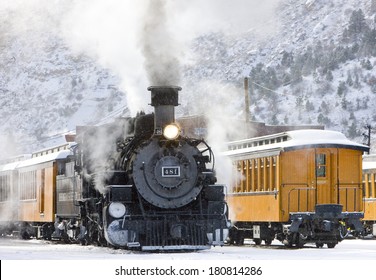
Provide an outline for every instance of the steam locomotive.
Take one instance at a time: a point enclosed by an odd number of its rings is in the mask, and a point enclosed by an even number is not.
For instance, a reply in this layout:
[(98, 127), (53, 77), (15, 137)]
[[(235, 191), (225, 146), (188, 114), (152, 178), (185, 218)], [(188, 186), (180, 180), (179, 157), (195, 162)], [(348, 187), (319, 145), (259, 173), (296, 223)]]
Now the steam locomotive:
[[(0, 204), (0, 209), (14, 197), (18, 197), (16, 211), (12, 218), (23, 224), (22, 232), (27, 236), (35, 234), (44, 238), (79, 242), (85, 244), (110, 245), (114, 247), (147, 251), (196, 250), (205, 249), (218, 245), (222, 246), (228, 235), (229, 222), (227, 218), (227, 205), (225, 201), (224, 186), (216, 183), (213, 152), (204, 140), (184, 137), (180, 128), (175, 121), (175, 106), (178, 106), (178, 93), (182, 88), (171, 86), (156, 86), (147, 88), (151, 93), (151, 106), (155, 107), (152, 114), (139, 113), (136, 117), (120, 119), (113, 123), (100, 126), (77, 127), (74, 143), (70, 153), (60, 151), (50, 154), (48, 163), (41, 160), (29, 159), (29, 164), (18, 164), (27, 167), (27, 175), (34, 177), (4, 181), (17, 184), (21, 187), (8, 186), (4, 189), (12, 192)], [(33, 194), (24, 194), (21, 184), (35, 183)], [(13, 168), (12, 179), (25, 173), (15, 164)], [(3, 168), (3, 172), (11, 172)], [(33, 167), (35, 172), (29, 173)], [(32, 216), (25, 215), (34, 212)]]

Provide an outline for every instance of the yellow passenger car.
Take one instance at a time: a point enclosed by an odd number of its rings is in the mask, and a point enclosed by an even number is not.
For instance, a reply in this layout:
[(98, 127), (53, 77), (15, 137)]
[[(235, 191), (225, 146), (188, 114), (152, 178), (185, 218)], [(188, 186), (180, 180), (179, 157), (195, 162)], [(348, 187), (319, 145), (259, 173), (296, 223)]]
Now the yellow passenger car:
[(50, 236), (54, 228), (56, 209), (56, 176), (61, 172), (67, 157), (72, 152), (64, 146), (56, 150), (50, 149), (32, 154), (32, 156), (25, 156), (14, 162), (8, 162), (0, 166), (0, 231), (3, 235), (12, 231), (17, 231), (24, 238), (28, 238), (31, 236), (41, 237), (41, 235), (46, 235)]
[(368, 147), (348, 140), (344, 135), (338, 132), (322, 130), (297, 130), (287, 132), (228, 143), (228, 149), (225, 153), (232, 161), (233, 167), (232, 174), (233, 180), (227, 197), (230, 210), (230, 217), (234, 225), (230, 234), (230, 243), (242, 244), (245, 238), (253, 239), (256, 244), (260, 244), (262, 240), (268, 245), (276, 238), (288, 246), (302, 246), (306, 243), (316, 243), (317, 247), (321, 247), (326, 243), (328, 247), (332, 248), (350, 232), (362, 232), (362, 225), (360, 220), (363, 216), (362, 189), (362, 158), (363, 152), (368, 151)]
[(1, 161), (0, 166), (0, 231), (2, 234), (7, 233), (11, 234), (14, 229), (14, 222), (18, 221), (19, 196), (18, 195), (18, 173), (17, 166), (23, 161), (30, 158), (31, 155), (25, 155), (27, 154), (18, 156), (6, 159)]
[(17, 172), (16, 170), (17, 162), (5, 163), (7, 164), (0, 165), (0, 223), (1, 227), (7, 226), (8, 221), (16, 220), (17, 216), (17, 189), (11, 187), (17, 185)]
[(371, 234), (376, 237), (376, 155), (374, 154), (372, 155), (365, 155), (363, 158), (363, 172), (364, 194), (364, 216), (363, 220), (364, 224), (365, 234)]
[[(18, 176), (18, 194), (19, 198), (18, 205), (18, 220), (23, 222), (28, 225), (31, 225), (46, 234), (54, 229), (41, 228), (45, 225), (51, 225), (55, 222), (56, 204), (56, 177), (63, 162), (64, 164), (67, 157), (72, 152), (68, 150), (62, 150), (40, 155), (34, 154), (33, 158), (24, 161), (17, 166)], [(24, 237), (28, 236), (28, 231), (24, 230)]]

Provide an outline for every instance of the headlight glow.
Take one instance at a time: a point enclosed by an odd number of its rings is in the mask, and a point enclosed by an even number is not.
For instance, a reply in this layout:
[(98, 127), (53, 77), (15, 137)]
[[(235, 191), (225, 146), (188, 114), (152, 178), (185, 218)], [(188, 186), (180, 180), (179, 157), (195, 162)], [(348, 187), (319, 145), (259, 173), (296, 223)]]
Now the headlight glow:
[(120, 218), (125, 215), (126, 211), (126, 208), (124, 204), (117, 202), (112, 202), (109, 206), (108, 211), (109, 209), (109, 214), (114, 218)]
[(180, 129), (178, 125), (176, 124), (170, 124), (164, 127), (163, 133), (164, 137), (168, 139), (168, 140), (172, 140), (176, 139), (179, 135), (180, 133)]

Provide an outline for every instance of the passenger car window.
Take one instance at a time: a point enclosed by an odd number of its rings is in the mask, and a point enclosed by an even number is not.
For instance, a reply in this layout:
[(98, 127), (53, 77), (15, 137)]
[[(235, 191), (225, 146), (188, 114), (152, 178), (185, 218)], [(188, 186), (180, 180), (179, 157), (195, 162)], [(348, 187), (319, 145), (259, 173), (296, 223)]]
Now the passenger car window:
[(326, 177), (326, 155), (324, 154), (316, 154), (316, 177)]

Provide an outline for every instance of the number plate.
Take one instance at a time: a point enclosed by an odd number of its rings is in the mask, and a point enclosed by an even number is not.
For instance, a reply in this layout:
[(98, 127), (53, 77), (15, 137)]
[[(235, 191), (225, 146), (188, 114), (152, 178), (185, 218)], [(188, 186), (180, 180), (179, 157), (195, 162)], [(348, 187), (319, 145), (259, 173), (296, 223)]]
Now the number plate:
[(180, 177), (180, 166), (172, 166), (170, 167), (162, 167), (162, 177)]

